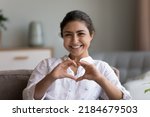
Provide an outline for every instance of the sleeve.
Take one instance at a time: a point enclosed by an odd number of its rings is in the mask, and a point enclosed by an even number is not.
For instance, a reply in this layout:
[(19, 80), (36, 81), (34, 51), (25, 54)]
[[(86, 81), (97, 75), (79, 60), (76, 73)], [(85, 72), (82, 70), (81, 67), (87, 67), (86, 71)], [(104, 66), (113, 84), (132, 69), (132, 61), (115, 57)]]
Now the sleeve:
[[(111, 67), (106, 63), (105, 63), (103, 67), (103, 73), (105, 77), (119, 89), (121, 90), (123, 94), (123, 98), (121, 99), (125, 100), (129, 100), (132, 99), (130, 94), (121, 84), (118, 77), (117, 76)], [(104, 89), (103, 91), (102, 89), (101, 98), (105, 99), (109, 99), (105, 92), (104, 93)]]
[[(47, 59), (43, 60), (36, 66), (36, 67), (33, 71), (29, 79), (27, 86), (23, 91), (23, 99), (26, 100), (34, 100), (34, 93), (36, 84), (43, 78), (45, 77), (49, 70), (48, 69), (48, 63)], [(45, 94), (42, 99), (44, 99), (46, 94)]]

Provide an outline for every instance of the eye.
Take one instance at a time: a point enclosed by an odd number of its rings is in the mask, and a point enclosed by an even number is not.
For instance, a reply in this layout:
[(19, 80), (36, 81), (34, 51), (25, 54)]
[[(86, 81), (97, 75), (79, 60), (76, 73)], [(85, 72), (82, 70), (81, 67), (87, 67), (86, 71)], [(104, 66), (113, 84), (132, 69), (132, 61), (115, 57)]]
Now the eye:
[(85, 36), (85, 33), (80, 32), (79, 34), (78, 32), (78, 36)]
[(63, 34), (65, 38), (66, 37), (71, 37), (73, 35), (69, 33), (65, 33), (67, 34)]

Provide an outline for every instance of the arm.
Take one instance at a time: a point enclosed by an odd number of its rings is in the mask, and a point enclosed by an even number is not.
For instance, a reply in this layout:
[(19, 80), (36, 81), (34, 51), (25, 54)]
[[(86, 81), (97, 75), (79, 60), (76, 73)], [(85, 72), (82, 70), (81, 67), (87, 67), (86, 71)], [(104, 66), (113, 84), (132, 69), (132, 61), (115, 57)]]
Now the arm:
[(120, 89), (119, 89), (106, 78), (103, 76), (96, 78), (97, 80), (96, 81), (103, 89), (109, 98), (109, 99), (116, 100), (123, 99), (123, 94)]
[(60, 79), (65, 77), (70, 78), (75, 80), (75, 77), (69, 74), (66, 73), (68, 72), (66, 72), (69, 66), (73, 65), (76, 66), (76, 64), (70, 59), (68, 59), (59, 64), (48, 74), (40, 81), (36, 84), (34, 95), (34, 99), (41, 99), (44, 95), (48, 89), (49, 87), (55, 80)]
[[(46, 60), (42, 60), (37, 66), (32, 73), (28, 82), (27, 86), (23, 91), (23, 99), (27, 100), (40, 99), (44, 99), (46, 95), (45, 95), (50, 85), (57, 79), (67, 77), (73, 79), (75, 78), (69, 74), (66, 73), (66, 69), (70, 66), (75, 64), (74, 62), (70, 60), (66, 60), (60, 63), (60, 61), (58, 61), (55, 59), (50, 59), (52, 60), (44, 59)], [(56, 66), (53, 65), (55, 62)], [(52, 66), (51, 67), (51, 68), (48, 67)]]
[[(107, 78), (106, 77), (107, 75), (104, 76), (96, 67), (95, 65), (87, 63), (87, 62), (82, 61), (81, 63), (80, 61), (81, 66), (83, 66), (84, 67), (86, 71), (84, 75), (77, 80), (79, 81), (83, 79), (94, 80), (96, 82), (102, 87), (109, 99), (121, 99), (123, 98), (123, 94), (121, 90), (117, 87), (115, 83), (113, 84), (109, 78)], [(116, 77), (112, 79), (115, 79), (116, 78), (116, 80), (118, 80), (114, 72), (114, 75), (112, 76), (111, 77)], [(112, 73), (113, 71), (110, 67), (111, 70)], [(108, 73), (109, 74), (110, 70), (109, 72), (108, 70)], [(111, 76), (109, 75), (108, 76), (110, 77)]]

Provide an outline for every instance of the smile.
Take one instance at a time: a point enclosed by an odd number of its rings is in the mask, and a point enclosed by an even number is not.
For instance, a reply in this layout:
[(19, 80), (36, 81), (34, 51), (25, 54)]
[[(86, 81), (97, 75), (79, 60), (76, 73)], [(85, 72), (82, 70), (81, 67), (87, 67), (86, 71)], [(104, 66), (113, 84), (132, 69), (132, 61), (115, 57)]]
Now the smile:
[(73, 49), (77, 49), (83, 46), (81, 45), (77, 45), (75, 46), (69, 46)]

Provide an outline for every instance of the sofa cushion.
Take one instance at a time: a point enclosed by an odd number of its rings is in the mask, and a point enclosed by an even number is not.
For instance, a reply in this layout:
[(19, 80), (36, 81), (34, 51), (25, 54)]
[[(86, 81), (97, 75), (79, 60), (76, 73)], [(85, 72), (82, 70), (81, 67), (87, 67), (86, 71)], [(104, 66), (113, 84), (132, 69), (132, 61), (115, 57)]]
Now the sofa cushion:
[(0, 100), (18, 100), (22, 99), (22, 92), (23, 90), (26, 86), (29, 78), (31, 74), (32, 70), (10, 70), (8, 71), (0, 71)]
[(133, 99), (142, 100), (149, 100), (150, 98), (150, 92), (145, 93), (145, 90), (150, 88), (150, 71), (148, 72), (147, 72), (136, 77), (132, 78), (132, 80), (128, 80), (124, 85), (125, 87), (130, 93)]

